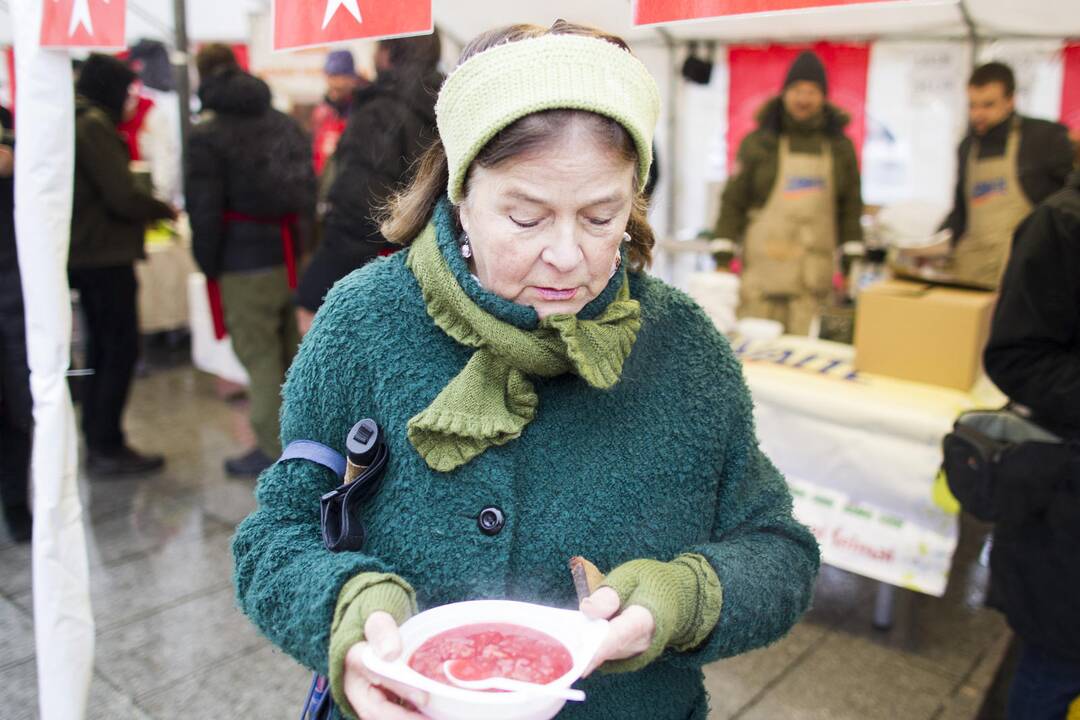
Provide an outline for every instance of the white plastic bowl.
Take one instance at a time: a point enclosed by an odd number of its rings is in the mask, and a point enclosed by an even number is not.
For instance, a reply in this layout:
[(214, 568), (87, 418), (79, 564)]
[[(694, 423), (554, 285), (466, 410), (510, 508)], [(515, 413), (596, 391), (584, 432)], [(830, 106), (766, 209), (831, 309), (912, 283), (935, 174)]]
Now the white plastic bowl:
[(548, 634), (563, 644), (571, 653), (573, 665), (570, 671), (549, 684), (560, 687), (569, 687), (579, 679), (594, 656), (607, 632), (608, 621), (588, 619), (580, 612), (521, 602), (497, 600), (484, 600), (449, 604), (428, 610), (409, 619), (400, 628), (403, 652), (397, 660), (390, 662), (380, 659), (368, 645), (360, 658), (373, 673), (428, 692), (429, 702), (421, 713), (435, 720), (549, 720), (559, 712), (566, 701), (558, 698), (545, 698), (534, 694), (517, 692), (484, 692), (461, 689), (428, 678), (411, 669), (407, 663), (414, 651), (432, 636), (457, 627), (480, 623), (508, 623), (528, 627)]

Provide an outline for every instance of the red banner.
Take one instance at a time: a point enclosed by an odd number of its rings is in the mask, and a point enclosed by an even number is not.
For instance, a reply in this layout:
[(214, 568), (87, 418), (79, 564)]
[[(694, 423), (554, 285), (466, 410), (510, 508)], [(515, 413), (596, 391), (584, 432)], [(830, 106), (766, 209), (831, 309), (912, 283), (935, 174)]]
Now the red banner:
[(273, 0), (273, 50), (281, 50), (323, 45), (363, 38), (380, 38), (424, 34), (433, 31), (432, 0), (395, 0), (391, 3), (384, 0)]
[(879, 2), (883, 0), (635, 0), (633, 14), (634, 25), (645, 25), (669, 22), (720, 17), (734, 15), (796, 10), (863, 4)]
[(1066, 125), (1076, 134), (1080, 134), (1080, 44), (1071, 44), (1066, 46), (1064, 53), (1064, 77), (1061, 110), (1061, 121)]
[(126, 0), (45, 0), (42, 4), (42, 16), (40, 42), (42, 47), (115, 49), (124, 47)]
[(784, 80), (791, 64), (800, 52), (810, 48), (820, 57), (826, 69), (829, 87), (828, 100), (851, 116), (851, 121), (845, 130), (860, 156), (865, 132), (865, 105), (869, 56), (869, 47), (864, 44), (845, 44), (819, 43), (812, 46), (731, 46), (729, 50), (728, 167), (730, 173), (734, 170), (737, 150), (743, 138), (758, 126), (756, 116), (764, 104), (781, 93)]
[(6, 66), (8, 85), (10, 96), (10, 105), (9, 109), (14, 115), (16, 98), (16, 87), (15, 64), (14, 51), (13, 47), (8, 47), (4, 49), (4, 55)]

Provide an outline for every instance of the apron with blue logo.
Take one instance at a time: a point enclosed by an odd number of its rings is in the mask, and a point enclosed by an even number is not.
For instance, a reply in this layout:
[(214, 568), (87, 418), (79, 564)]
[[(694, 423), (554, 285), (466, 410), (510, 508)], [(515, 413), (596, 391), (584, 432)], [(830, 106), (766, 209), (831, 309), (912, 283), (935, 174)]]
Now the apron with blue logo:
[(990, 289), (998, 289), (1011, 249), (1012, 236), (1018, 226), (1034, 208), (1020, 186), (1017, 161), (1020, 139), (1020, 125), (1017, 119), (1010, 130), (1004, 155), (992, 158), (978, 159), (979, 143), (977, 139), (973, 142), (968, 154), (965, 192), (967, 205), (967, 230), (957, 242), (950, 265), (950, 272), (958, 281)]
[(788, 136), (780, 135), (777, 179), (764, 206), (752, 212), (744, 240), (743, 257), (744, 269), (741, 282), (739, 316), (767, 318), (781, 322), (789, 334), (805, 334), (827, 300), (831, 288), (837, 240), (836, 213), (832, 150), (828, 142), (823, 142), (822, 153), (791, 153)]

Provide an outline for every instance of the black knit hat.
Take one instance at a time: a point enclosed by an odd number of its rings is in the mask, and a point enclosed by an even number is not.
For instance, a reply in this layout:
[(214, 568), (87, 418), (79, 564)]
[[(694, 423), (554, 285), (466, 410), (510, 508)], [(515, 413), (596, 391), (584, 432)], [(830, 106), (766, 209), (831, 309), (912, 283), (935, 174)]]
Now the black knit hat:
[(801, 53), (792, 64), (785, 79), (784, 86), (785, 90), (793, 84), (800, 81), (808, 81), (819, 85), (824, 94), (828, 94), (828, 85), (824, 65), (818, 56), (809, 49)]
[(139, 76), (145, 86), (159, 91), (168, 92), (175, 90), (175, 82), (167, 48), (162, 42), (143, 38), (130, 49), (128, 60), (132, 64), (139, 63), (141, 67), (138, 71)]
[(121, 118), (129, 87), (137, 75), (125, 64), (115, 57), (99, 54), (91, 54), (81, 68), (76, 85), (76, 92), (102, 107), (118, 122)]

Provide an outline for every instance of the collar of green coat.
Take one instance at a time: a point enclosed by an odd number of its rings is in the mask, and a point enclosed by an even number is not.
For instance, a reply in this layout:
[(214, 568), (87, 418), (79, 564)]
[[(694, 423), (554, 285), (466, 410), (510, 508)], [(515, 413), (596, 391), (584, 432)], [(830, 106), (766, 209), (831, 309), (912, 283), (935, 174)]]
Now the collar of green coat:
[(533, 419), (540, 399), (530, 379), (574, 373), (592, 388), (608, 389), (617, 384), (641, 325), (640, 304), (630, 297), (625, 267), (617, 274), (623, 277), (616, 298), (593, 320), (567, 314), (548, 316), (533, 330), (518, 328), (486, 311), (465, 290), (447, 262), (446, 249), (439, 241), (435, 225), (430, 225), (411, 243), (406, 262), (419, 284), (428, 314), (439, 328), (458, 343), (476, 349), (461, 371), (442, 389), (429, 406), (409, 420), (406, 431), (410, 442), (432, 470), (450, 472), (495, 446), (515, 440)]
[[(447, 197), (443, 197), (436, 206), (432, 219), (436, 232), (436, 240), (447, 265), (463, 290), (478, 306), (496, 318), (523, 330), (533, 330), (539, 327), (539, 319), (533, 307), (518, 304), (500, 297), (482, 287), (473, 276), (467, 262), (461, 255), (458, 240), (459, 232), (452, 205)], [(591, 320), (600, 315), (615, 299), (627, 274), (617, 271), (609, 281), (604, 290), (577, 314), (578, 319)], [(620, 249), (623, 268), (628, 267), (625, 245)]]

